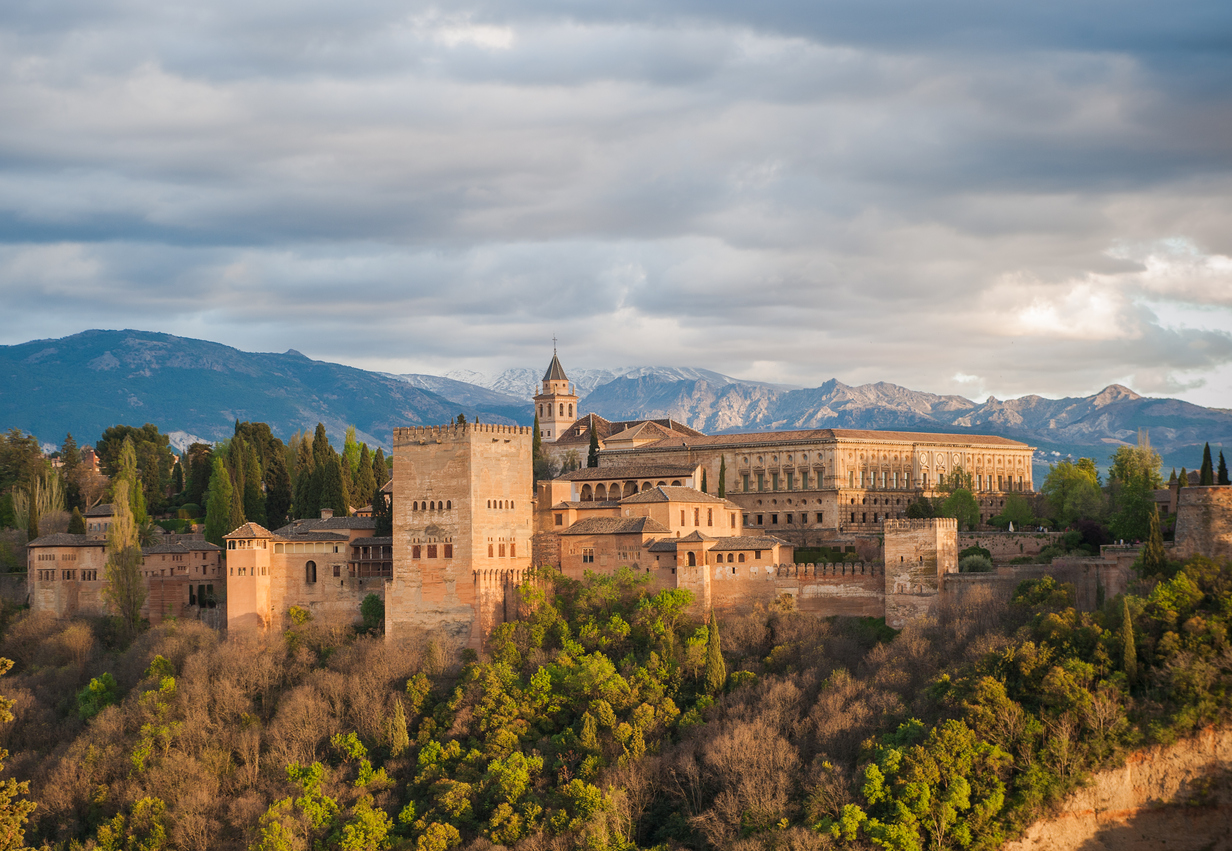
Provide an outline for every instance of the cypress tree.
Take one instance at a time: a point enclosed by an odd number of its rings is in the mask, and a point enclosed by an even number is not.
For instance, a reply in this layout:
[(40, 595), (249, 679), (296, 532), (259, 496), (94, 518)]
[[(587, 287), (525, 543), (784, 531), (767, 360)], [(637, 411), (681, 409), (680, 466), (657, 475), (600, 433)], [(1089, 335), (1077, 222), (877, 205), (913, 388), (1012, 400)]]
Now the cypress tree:
[(84, 518), (79, 508), (74, 506), (70, 520), (68, 530), (68, 534), (78, 534), (82, 535), (86, 534), (86, 527)]
[(172, 494), (179, 494), (183, 491), (185, 483), (183, 464), (178, 458), (173, 467), (172, 480)]
[(1199, 480), (1199, 484), (1203, 486), (1214, 485), (1214, 472), (1209, 443), (1208, 441), (1204, 447), (1203, 458), (1200, 470)]
[(64, 486), (66, 506), (70, 508), (79, 507), (83, 505), (78, 479), (81, 461), (80, 450), (70, 431), (67, 435), (61, 447), (61, 474)]
[(233, 491), (231, 481), (221, 457), (215, 453), (212, 459), (212, 469), (207, 492), (205, 528), (205, 539), (218, 546), (224, 546), (223, 537), (236, 527), (226, 528), (231, 519)]
[(359, 462), (353, 494), (355, 502), (375, 506), (374, 497), (376, 488), (371, 455), (368, 447), (365, 443), (361, 445)]
[(315, 465), (311, 444), (305, 440), (300, 442), (298, 452), (294, 493), (294, 515), (298, 518), (310, 518), (319, 515), (319, 491), (316, 486)]
[(287, 522), (292, 503), (292, 487), (284, 453), (278, 446), (276, 451), (271, 452), (266, 465), (264, 477), (265, 487), (265, 515), (269, 528), (278, 528)]
[(1175, 485), (1178, 480), (1177, 474), (1175, 468), (1173, 468), (1168, 482), (1169, 486)]
[(1189, 482), (1186, 468), (1182, 466), (1178, 481), (1178, 487), (1183, 488), (1189, 486)]
[(390, 475), (390, 470), (382, 447), (379, 446), (373, 459), (373, 472), (375, 487), (379, 488), (389, 481)]
[(245, 452), (245, 460), (244, 513), (247, 520), (263, 525), (267, 524), (266, 509), (266, 498), (262, 487), (263, 476), (255, 448), (250, 443)]
[(599, 466), (598, 460), (599, 444), (593, 419), (592, 419), (589, 432), (589, 446), (587, 464), (587, 468), (595, 468)]
[(705, 671), (705, 691), (709, 694), (717, 694), (724, 686), (727, 678), (724, 660), (721, 651), (719, 631), (715, 615), (712, 608), (708, 625), (707, 657)]
[(540, 456), (542, 452), (542, 439), (539, 418), (536, 411), (533, 423), (532, 446), (532, 458), (537, 460)]
[(721, 456), (721, 462), (719, 472), (719, 478), (717, 496), (720, 498), (725, 498), (726, 494), (725, 480), (726, 476), (726, 467), (725, 456)]
[(33, 541), (39, 537), (38, 513), (33, 492), (30, 496), (30, 502), (28, 514), (27, 537), (27, 541)]
[(1142, 571), (1148, 575), (1155, 575), (1164, 572), (1167, 566), (1166, 556), (1164, 548), (1158, 513), (1157, 509), (1150, 514), (1150, 529), (1148, 538), (1140, 556)]
[(1121, 629), (1121, 637), (1123, 649), (1123, 669), (1131, 687), (1137, 679), (1137, 663), (1136, 648), (1131, 617), (1127, 599), (1123, 599), (1123, 621)]
[(246, 521), (244, 509), (244, 493), (242, 489), (238, 488), (233, 485), (229, 517), (227, 522), (229, 526), (228, 532), (236, 529), (243, 525)]
[(375, 521), (375, 529), (373, 533), (375, 537), (389, 537), (393, 535), (392, 524), (392, 502), (383, 491), (378, 489), (374, 494), (373, 501), (373, 517)]
[(320, 508), (332, 508), (335, 516), (349, 516), (348, 496), (343, 469), (343, 460), (335, 453), (331, 453), (323, 465), (317, 467), (313, 476), (319, 480), (319, 503), (318, 514)]
[(316, 427), (312, 444), (312, 450), (314, 466), (319, 467), (323, 465), (332, 451), (324, 425), (319, 422)]
[(702, 471), (701, 486), (701, 491), (704, 493), (708, 493), (707, 471), (704, 467)]
[(1218, 485), (1228, 485), (1230, 484), (1227, 466), (1224, 457), (1222, 449), (1219, 453), (1219, 457), (1217, 481)]

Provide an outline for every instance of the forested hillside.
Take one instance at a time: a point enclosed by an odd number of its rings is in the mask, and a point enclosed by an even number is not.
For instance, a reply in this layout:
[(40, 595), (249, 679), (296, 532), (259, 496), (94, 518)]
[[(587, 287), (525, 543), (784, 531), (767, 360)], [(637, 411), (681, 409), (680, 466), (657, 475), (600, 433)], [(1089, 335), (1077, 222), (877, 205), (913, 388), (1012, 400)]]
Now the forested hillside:
[(392, 648), (376, 635), (322, 626), (298, 611), (291, 631), (261, 639), (227, 638), (196, 623), (166, 623), (126, 643), (108, 622), (66, 624), (9, 610), (0, 652), (17, 663), (0, 687), (14, 702), (14, 720), (3, 727), (9, 773), (29, 782), (28, 844), (55, 848), (414, 849), (581, 848), (992, 848), (1021, 829), (1090, 771), (1146, 741), (1168, 741), (1229, 715), (1232, 568), (1199, 558), (1141, 579), (1130, 597), (1110, 599), (1099, 613), (1076, 612), (1068, 589), (1048, 579), (1022, 585), (1010, 604), (981, 600), (896, 635), (877, 621), (814, 618), (793, 611), (789, 602), (717, 625), (691, 620), (684, 591), (650, 594), (635, 572), (577, 583), (547, 572), (523, 591), (524, 619), (498, 629), (483, 657), (449, 658), (430, 640)]

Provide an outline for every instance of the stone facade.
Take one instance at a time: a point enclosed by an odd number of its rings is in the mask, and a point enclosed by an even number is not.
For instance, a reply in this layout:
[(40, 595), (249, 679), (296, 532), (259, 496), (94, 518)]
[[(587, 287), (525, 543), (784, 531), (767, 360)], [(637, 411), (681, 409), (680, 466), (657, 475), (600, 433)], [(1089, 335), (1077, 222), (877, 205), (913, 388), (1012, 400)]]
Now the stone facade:
[(533, 532), (532, 429), (500, 425), (456, 424), (437, 427), (398, 428), (393, 433), (393, 576), (386, 594), (386, 638), (394, 641), (418, 632), (438, 635), (450, 645), (478, 648), (490, 630), (513, 615), (514, 589), (530, 570)]
[(957, 521), (951, 517), (950, 518), (885, 520), (885, 572), (884, 583), (886, 623), (899, 630), (909, 622), (926, 616), (933, 607), (942, 589), (942, 576), (958, 573)]
[(1180, 558), (1186, 558), (1198, 554), (1220, 560), (1232, 558), (1232, 486), (1191, 486), (1179, 489), (1177, 503), (1174, 554)]
[[(32, 610), (49, 612), (59, 618), (108, 615), (113, 611), (104, 594), (107, 558), (105, 537), (94, 534), (81, 535), (59, 533), (39, 538), (27, 545), (28, 561), (27, 587)], [(141, 573), (146, 586), (147, 598), (141, 613), (156, 625), (166, 617), (196, 618), (204, 608), (215, 608), (222, 600), (222, 580), (219, 547), (190, 536), (171, 536), (153, 546), (144, 548)]]

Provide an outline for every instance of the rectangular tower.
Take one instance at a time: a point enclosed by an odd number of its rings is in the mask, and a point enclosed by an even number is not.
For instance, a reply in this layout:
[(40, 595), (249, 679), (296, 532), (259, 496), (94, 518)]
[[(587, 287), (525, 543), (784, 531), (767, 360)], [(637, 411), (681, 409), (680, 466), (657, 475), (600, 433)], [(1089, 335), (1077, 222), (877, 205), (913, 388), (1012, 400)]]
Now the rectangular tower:
[(885, 590), (886, 624), (899, 630), (912, 621), (923, 619), (930, 613), (940, 591), (943, 574), (958, 572), (957, 521), (952, 518), (894, 519), (884, 521)]
[(531, 566), (533, 476), (532, 467), (532, 428), (500, 425), (453, 424), (444, 426), (396, 428), (393, 435), (393, 575), (386, 593), (386, 640), (398, 640), (419, 632), (431, 634), (449, 647), (479, 648), (491, 628), (516, 614), (508, 608), (512, 591)]

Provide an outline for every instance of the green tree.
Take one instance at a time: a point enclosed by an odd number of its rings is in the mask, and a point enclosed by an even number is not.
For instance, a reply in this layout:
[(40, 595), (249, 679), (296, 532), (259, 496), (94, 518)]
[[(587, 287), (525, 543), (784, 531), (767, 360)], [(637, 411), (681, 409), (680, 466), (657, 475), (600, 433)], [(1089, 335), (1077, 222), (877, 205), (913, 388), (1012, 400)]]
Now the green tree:
[(1132, 621), (1129, 606), (1128, 596), (1123, 601), (1121, 634), (1122, 652), (1122, 668), (1131, 686), (1135, 684), (1137, 677), (1137, 654)]
[[(142, 503), (158, 513), (165, 505), (175, 459), (168, 436), (161, 433), (155, 425), (148, 423), (139, 428), (125, 425), (116, 425), (105, 430), (95, 447), (103, 472), (114, 479), (121, 462), (120, 453), (125, 440), (131, 441), (135, 456), (134, 470), (139, 472)], [(138, 518), (139, 527), (146, 520)]]
[(212, 447), (207, 444), (197, 442), (190, 445), (185, 452), (182, 462), (185, 466), (186, 474), (186, 481), (183, 493), (184, 502), (201, 506), (205, 501), (213, 468), (212, 459)]
[(1204, 446), (1202, 463), (1201, 464), (1199, 478), (1199, 485), (1204, 486), (1209, 486), (1215, 484), (1213, 463), (1209, 443), (1208, 441)]
[(269, 528), (279, 528), (288, 521), (292, 505), (292, 484), (283, 447), (279, 446), (268, 456), (264, 472), (265, 494), (265, 515)]
[(356, 502), (365, 505), (375, 505), (374, 498), (376, 486), (372, 470), (372, 459), (368, 446), (365, 442), (361, 447), (358, 468), (355, 478), (355, 490), (353, 495)]
[(598, 458), (599, 448), (599, 443), (594, 421), (592, 417), (589, 432), (589, 445), (587, 463), (587, 468), (595, 468), (599, 466)]
[(708, 625), (707, 651), (705, 671), (705, 691), (709, 694), (717, 694), (725, 685), (727, 678), (725, 663), (721, 650), (721, 644), (718, 624), (713, 609), (711, 609)]
[(410, 743), (407, 720), (402, 700), (395, 694), (394, 701), (394, 712), (389, 725), (390, 754), (394, 757), (398, 757), (409, 749)]
[(344, 442), (343, 455), (347, 472), (353, 478), (357, 473), (361, 454), (359, 444), (356, 437), (357, 431), (355, 426), (348, 426), (346, 430)]
[(33, 499), (31, 499), (31, 505), (28, 512), (27, 529), (27, 541), (35, 541), (39, 536), (38, 514), (36, 506), (33, 503)]
[(1158, 514), (1158, 508), (1150, 514), (1148, 538), (1140, 556), (1142, 572), (1148, 575), (1156, 575), (1164, 573), (1167, 569), (1167, 561)]
[(378, 447), (373, 459), (373, 472), (375, 487), (379, 488), (389, 481), (390, 475), (390, 470), (382, 447)]
[(73, 507), (68, 529), (68, 534), (86, 534), (86, 525), (82, 514), (79, 508)]
[(942, 492), (951, 494), (960, 489), (970, 492), (974, 491), (974, 475), (968, 472), (961, 465), (955, 467), (947, 474), (941, 477), (938, 482), (937, 490)]
[[(0, 849), (24, 849), (25, 824), (38, 805), (21, 797), (29, 794), (29, 781), (18, 782), (11, 777), (0, 782)], [(0, 695), (0, 723), (10, 723), (14, 718), (12, 711), (14, 700)], [(13, 661), (0, 657), (0, 676), (8, 672), (13, 667)], [(0, 772), (9, 755), (8, 750), (0, 749)]]
[(961, 529), (970, 529), (979, 524), (980, 516), (978, 503), (971, 491), (964, 488), (956, 488), (942, 503), (940, 509), (939, 516), (956, 518)]
[(908, 505), (905, 512), (907, 518), (914, 519), (929, 519), (937, 516), (937, 511), (936, 506), (933, 501), (921, 495), (919, 498)]
[(214, 455), (212, 461), (212, 471), (207, 498), (205, 526), (205, 540), (218, 546), (224, 546), (223, 536), (233, 531), (236, 527), (228, 527), (232, 517), (233, 490), (231, 480), (219, 455)]
[(1189, 485), (1188, 475), (1186, 469), (1182, 466), (1181, 472), (1178, 478), (1178, 488), (1188, 487)]
[(1067, 459), (1053, 465), (1044, 482), (1041, 491), (1047, 502), (1053, 519), (1062, 527), (1070, 526), (1082, 519), (1096, 519), (1102, 515), (1103, 499), (1093, 461), (1089, 459), (1081, 459), (1077, 465)]
[(382, 490), (376, 490), (373, 501), (373, 515), (375, 522), (374, 537), (391, 537), (393, 533), (392, 499)]
[(726, 468), (725, 455), (721, 457), (719, 473), (719, 479), (717, 495), (720, 498), (725, 498), (726, 494), (726, 485), (725, 481), (726, 477)]
[(184, 469), (182, 461), (178, 460), (174, 464), (172, 473), (171, 494), (178, 495), (182, 493), (185, 485)]
[(708, 493), (708, 489), (707, 474), (706, 470), (703, 466), (702, 472), (701, 483), (701, 491), (704, 493)]
[(1219, 453), (1219, 458), (1217, 478), (1217, 484), (1222, 485), (1230, 485), (1228, 470), (1222, 449)]
[(1115, 452), (1109, 469), (1108, 488), (1113, 509), (1110, 527), (1116, 537), (1131, 540), (1142, 540), (1149, 534), (1150, 517), (1155, 511), (1153, 491), (1163, 485), (1160, 474), (1161, 458), (1146, 443), (1138, 446), (1120, 446)]
[(132, 635), (136, 635), (140, 622), (140, 610), (146, 599), (146, 589), (141, 574), (142, 554), (138, 539), (138, 533), (129, 504), (129, 481), (120, 477), (116, 486), (111, 523), (108, 533), (106, 552), (104, 595)]
[(128, 485), (124, 492), (128, 495), (127, 504), (135, 525), (139, 527), (148, 522), (147, 505), (138, 475), (136, 449), (131, 437), (126, 435), (122, 441), (113, 467), (112, 494), (113, 507), (117, 499), (118, 487), (121, 482)]
[(325, 508), (332, 508), (335, 516), (349, 516), (349, 497), (345, 479), (342, 459), (335, 453), (331, 451), (323, 465), (317, 468), (317, 472), (320, 477), (320, 507)]
[(299, 518), (310, 518), (319, 516), (320, 498), (319, 483), (315, 474), (315, 458), (312, 445), (308, 440), (301, 440), (298, 446), (294, 490), (294, 515)]
[(64, 484), (66, 507), (70, 509), (84, 507), (80, 486), (78, 482), (81, 471), (81, 454), (78, 446), (70, 431), (67, 435), (60, 449), (61, 467), (61, 474)]
[(244, 476), (244, 514), (246, 519), (264, 526), (267, 522), (266, 513), (266, 499), (263, 487), (264, 478), (257, 452), (253, 445), (249, 444), (245, 447), (244, 458), (245, 469)]
[(374, 631), (379, 628), (384, 618), (384, 601), (378, 594), (370, 593), (361, 601), (360, 608), (361, 617), (365, 630)]
[(554, 478), (554, 464), (549, 454), (544, 451), (538, 414), (536, 413), (533, 424), (532, 447), (532, 471), (535, 482), (544, 481)]
[(1005, 500), (1005, 504), (1001, 512), (990, 520), (993, 525), (1005, 528), (1012, 523), (1017, 531), (1036, 524), (1036, 519), (1030, 502), (1024, 497), (1017, 493), (1010, 493)]

